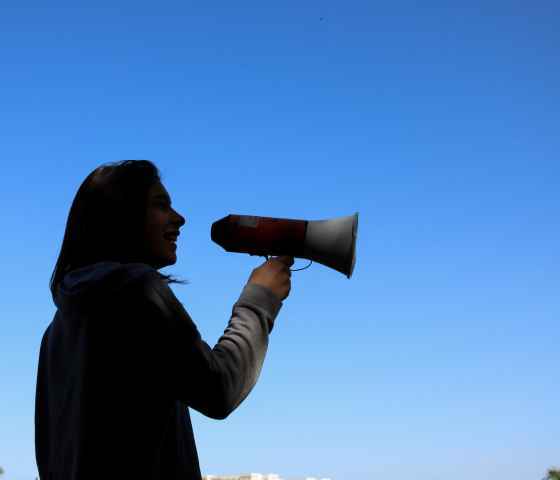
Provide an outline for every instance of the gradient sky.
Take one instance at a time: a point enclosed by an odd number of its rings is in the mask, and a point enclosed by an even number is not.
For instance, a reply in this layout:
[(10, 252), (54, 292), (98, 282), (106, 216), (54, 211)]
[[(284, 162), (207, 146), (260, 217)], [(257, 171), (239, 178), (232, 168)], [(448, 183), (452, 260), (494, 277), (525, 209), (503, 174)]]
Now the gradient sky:
[[(313, 476), (334, 479), (496, 480), (541, 479), (549, 468), (560, 463), (558, 352), (560, 307), (559, 250), (560, 4), (553, 2), (385, 2), (348, 1), (220, 2), (161, 1), (31, 2), (4, 1), (0, 9), (0, 126), (2, 234), (2, 347), (0, 351), (0, 462), (7, 480), (30, 480), (37, 475), (34, 452), (34, 396), (40, 339), (56, 312), (47, 286), (61, 245), (70, 204), (81, 182), (99, 164), (124, 159), (151, 159), (159, 167), (175, 208), (188, 219), (178, 243), (178, 263), (162, 270), (192, 282), (171, 287), (212, 346), (225, 328), (234, 304), (251, 272), (264, 258), (226, 252), (210, 240), (211, 223), (231, 213), (313, 220), (359, 214), (356, 268), (351, 279), (318, 263), (292, 275), (292, 290), (279, 313), (260, 380), (246, 401), (223, 422), (191, 412), (203, 474), (276, 473), (289, 480)], [(100, 478), (111, 473), (100, 458)], [(299, 258), (293, 268), (303, 268), (308, 262)]]

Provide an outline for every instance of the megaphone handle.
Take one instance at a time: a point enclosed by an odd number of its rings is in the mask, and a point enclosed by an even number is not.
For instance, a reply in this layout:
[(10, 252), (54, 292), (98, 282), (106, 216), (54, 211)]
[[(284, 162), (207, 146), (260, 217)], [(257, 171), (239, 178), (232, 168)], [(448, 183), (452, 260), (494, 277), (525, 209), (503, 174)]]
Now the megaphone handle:
[[(306, 267), (299, 269), (290, 269), (290, 271), (295, 272), (293, 271), (298, 271), (303, 270), (309, 267), (312, 263), (312, 261), (310, 261), (310, 262)], [(269, 257), (268, 255), (264, 255), (264, 256), (268, 262), (269, 259)]]

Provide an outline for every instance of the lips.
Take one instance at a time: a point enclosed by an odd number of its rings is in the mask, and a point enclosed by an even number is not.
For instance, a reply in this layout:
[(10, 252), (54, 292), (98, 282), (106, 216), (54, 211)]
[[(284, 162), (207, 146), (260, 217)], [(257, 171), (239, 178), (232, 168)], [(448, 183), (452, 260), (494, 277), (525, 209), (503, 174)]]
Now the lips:
[(179, 232), (168, 232), (163, 235), (163, 236), (166, 240), (174, 242), (176, 242), (178, 235), (179, 237)]

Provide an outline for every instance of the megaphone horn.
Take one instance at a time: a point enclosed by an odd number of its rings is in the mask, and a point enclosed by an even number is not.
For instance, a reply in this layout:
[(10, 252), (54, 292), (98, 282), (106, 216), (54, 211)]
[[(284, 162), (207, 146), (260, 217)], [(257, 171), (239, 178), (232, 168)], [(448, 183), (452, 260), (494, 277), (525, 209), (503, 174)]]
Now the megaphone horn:
[(327, 220), (307, 221), (307, 226), (302, 257), (315, 261), (344, 274), (350, 279), (354, 269), (356, 258), (356, 245), (358, 225), (358, 211), (352, 215)]

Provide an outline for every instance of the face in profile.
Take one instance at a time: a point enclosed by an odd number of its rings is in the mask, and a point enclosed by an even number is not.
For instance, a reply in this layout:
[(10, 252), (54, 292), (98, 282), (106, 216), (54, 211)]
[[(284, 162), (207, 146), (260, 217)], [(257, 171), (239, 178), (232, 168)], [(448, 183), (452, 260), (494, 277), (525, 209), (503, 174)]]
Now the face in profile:
[(181, 227), (186, 223), (185, 218), (173, 209), (171, 205), (171, 199), (165, 187), (159, 182), (151, 187), (148, 193), (147, 208), (147, 215), (145, 227), (145, 249), (147, 257), (146, 262), (155, 268), (159, 269), (176, 263), (177, 238)]

